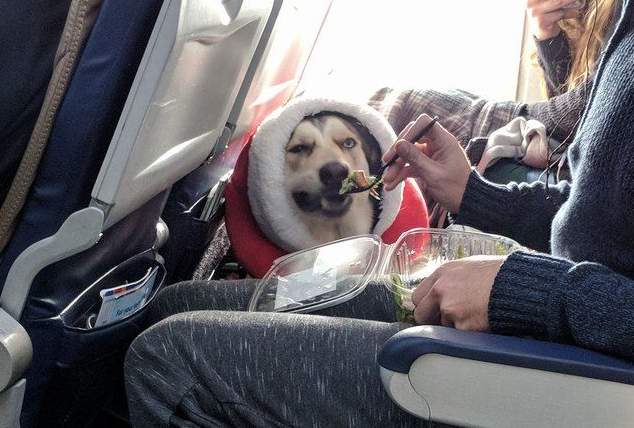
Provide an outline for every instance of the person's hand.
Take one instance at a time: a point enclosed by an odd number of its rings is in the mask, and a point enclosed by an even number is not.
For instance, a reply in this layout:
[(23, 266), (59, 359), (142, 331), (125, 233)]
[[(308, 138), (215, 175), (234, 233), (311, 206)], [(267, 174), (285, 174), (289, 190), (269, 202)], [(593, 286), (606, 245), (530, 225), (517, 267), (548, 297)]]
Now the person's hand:
[(564, 19), (577, 18), (580, 14), (580, 10), (575, 8), (563, 8), (577, 2), (577, 0), (527, 0), (526, 6), (528, 14), (530, 18), (533, 35), (539, 40), (545, 40), (557, 36), (561, 30), (558, 24), (560, 20)]
[(489, 299), (494, 280), (507, 256), (473, 256), (462, 259), (444, 263), (429, 276), (422, 281), (412, 294), (412, 302), (415, 306), (414, 315), (417, 324), (432, 325), (441, 325), (462, 330), (479, 331), (489, 331), (488, 312)]
[(428, 133), (418, 144), (412, 144), (409, 139), (414, 138), (432, 119), (426, 115), (420, 115), (416, 121), (409, 124), (399, 135), (396, 142), (383, 157), (384, 162), (391, 160), (396, 152), (399, 157), (392, 166), (388, 167), (383, 176), (384, 188), (389, 191), (393, 189), (407, 177), (416, 177), (421, 179), (431, 196), (444, 207), (452, 213), (457, 214), (459, 209), (471, 170), (466, 154), (456, 139), (437, 122)]

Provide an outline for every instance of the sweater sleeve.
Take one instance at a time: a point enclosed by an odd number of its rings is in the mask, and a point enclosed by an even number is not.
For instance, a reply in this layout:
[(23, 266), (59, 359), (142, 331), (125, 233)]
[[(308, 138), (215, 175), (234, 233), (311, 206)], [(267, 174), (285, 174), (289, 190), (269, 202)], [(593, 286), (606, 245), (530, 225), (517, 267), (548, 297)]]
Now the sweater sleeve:
[(529, 118), (538, 120), (544, 124), (548, 133), (557, 141), (564, 141), (565, 139), (574, 135), (579, 119), (583, 112), (592, 88), (592, 80), (587, 80), (581, 85), (574, 88), (569, 91), (546, 100), (531, 104), (524, 104), (520, 114)]
[(549, 185), (547, 190), (545, 184), (540, 182), (532, 183), (511, 183), (507, 185), (499, 185), (489, 182), (473, 171), (470, 176), (457, 217), (453, 216), (456, 223), (475, 227), (485, 232), (503, 235), (514, 239), (525, 246), (539, 251), (548, 252), (550, 248), (550, 232), (553, 219), (558, 210), (568, 197), (570, 186), (568, 182), (561, 182), (556, 185)]
[(571, 56), (570, 47), (567, 39), (562, 31), (557, 36), (544, 40), (535, 39), (539, 64), (543, 70), (549, 97), (559, 95), (566, 92), (566, 82), (569, 73), (571, 61)]
[(444, 89), (440, 90), (422, 89), (397, 90), (388, 87), (378, 90), (367, 103), (385, 116), (390, 124), (398, 134), (410, 121), (414, 121), (420, 114), (425, 113), (431, 116), (439, 116), (441, 124), (465, 147), (473, 137), (487, 136), (495, 130), (505, 125), (513, 119), (522, 114), (526, 115), (526, 106), (520, 102), (512, 101), (493, 101), (460, 89)]
[(540, 339), (574, 344), (599, 351), (613, 354), (630, 359), (634, 358), (634, 280), (616, 273), (604, 266), (596, 263), (584, 262), (576, 264), (569, 261), (542, 254), (517, 252), (510, 255), (501, 268), (495, 280), (490, 297), (488, 315), (492, 331), (505, 335), (531, 336)]

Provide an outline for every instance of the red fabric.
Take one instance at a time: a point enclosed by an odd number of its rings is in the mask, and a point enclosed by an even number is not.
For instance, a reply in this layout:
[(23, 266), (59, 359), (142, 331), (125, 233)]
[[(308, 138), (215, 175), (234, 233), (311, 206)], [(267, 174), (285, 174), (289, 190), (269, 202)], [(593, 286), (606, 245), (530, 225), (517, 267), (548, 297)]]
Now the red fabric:
[[(239, 157), (230, 181), (225, 191), (226, 208), (225, 213), (227, 230), (234, 254), (239, 262), (244, 266), (251, 275), (257, 278), (263, 277), (270, 267), (274, 260), (288, 253), (270, 241), (260, 229), (252, 213), (249, 202), (247, 182), (250, 141), (244, 147)], [(386, 244), (394, 243), (402, 233), (413, 228), (429, 226), (428, 213), (421, 193), (414, 180), (408, 179), (405, 183), (401, 208), (394, 222), (381, 237)]]
[(422, 227), (426, 228), (429, 227), (429, 219), (426, 205), (419, 187), (413, 179), (406, 179), (403, 191), (403, 198), (400, 209), (395, 220), (389, 228), (382, 234), (381, 238), (385, 244), (392, 244), (405, 232), (412, 229)]
[(232, 246), (233, 252), (237, 259), (247, 270), (253, 276), (259, 278), (263, 277), (275, 259), (287, 253), (270, 241), (259, 228), (251, 210), (248, 198), (248, 189), (247, 185), (249, 142), (243, 149), (239, 157), (228, 185), (225, 191), (225, 218), (228, 235)]

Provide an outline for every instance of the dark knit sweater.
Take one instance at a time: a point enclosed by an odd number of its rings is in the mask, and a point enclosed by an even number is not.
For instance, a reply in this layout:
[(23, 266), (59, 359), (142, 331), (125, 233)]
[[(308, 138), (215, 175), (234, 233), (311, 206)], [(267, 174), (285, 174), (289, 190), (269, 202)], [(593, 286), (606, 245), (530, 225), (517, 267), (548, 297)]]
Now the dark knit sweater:
[(552, 97), (547, 100), (529, 104), (521, 104), (517, 115), (538, 120), (544, 124), (549, 135), (557, 141), (563, 141), (574, 136), (574, 132), (585, 107), (585, 102), (591, 91), (592, 85), (592, 81), (586, 81), (581, 85), (574, 88), (567, 92)]
[(569, 43), (562, 31), (556, 37), (541, 41), (535, 40), (538, 56), (538, 61), (544, 73), (549, 100), (522, 105), (520, 110), (519, 115), (538, 120), (543, 123), (551, 136), (558, 141), (562, 141), (572, 138), (577, 125), (585, 107), (586, 102), (592, 87), (592, 81), (588, 80), (569, 91), (566, 83), (571, 63), (571, 55)]
[(557, 36), (544, 40), (539, 40), (534, 38), (537, 51), (538, 62), (543, 71), (549, 97), (559, 95), (567, 91), (566, 84), (572, 60), (569, 42), (564, 33), (560, 32)]
[[(560, 32), (557, 36), (541, 41), (535, 40), (538, 55), (538, 61), (544, 73), (549, 100), (523, 105), (520, 110), (519, 115), (539, 120), (545, 125), (548, 132), (556, 141), (563, 141), (574, 136), (575, 129), (584, 110), (587, 99), (592, 88), (592, 80), (587, 80), (573, 89), (568, 88), (567, 81), (571, 66), (572, 59), (570, 47), (568, 40), (564, 33)], [(615, 2), (613, 15), (606, 29), (604, 38), (607, 40), (612, 33), (620, 14), (619, 2)], [(591, 69), (594, 70), (595, 64), (589, 64)]]
[(507, 259), (496, 278), (490, 297), (489, 320), (493, 332), (515, 335), (528, 335), (547, 340), (566, 342), (634, 359), (634, 223), (634, 78), (634, 0), (626, 0), (623, 7), (624, 14), (608, 47), (597, 73), (595, 85), (578, 131), (570, 150), (572, 185), (565, 182), (550, 187), (548, 194), (542, 183), (500, 186), (489, 183), (473, 172), (468, 183), (457, 221), (489, 232), (507, 235), (532, 248), (545, 252), (550, 250), (551, 255), (516, 252)]

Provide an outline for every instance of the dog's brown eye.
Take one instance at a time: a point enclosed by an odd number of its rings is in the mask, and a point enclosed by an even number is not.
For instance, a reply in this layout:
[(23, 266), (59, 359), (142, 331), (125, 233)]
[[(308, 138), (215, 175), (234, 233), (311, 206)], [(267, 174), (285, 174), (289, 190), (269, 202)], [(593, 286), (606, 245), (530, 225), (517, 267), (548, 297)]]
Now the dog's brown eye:
[(291, 147), (288, 151), (291, 153), (301, 153), (308, 150), (308, 146), (304, 145), (298, 145)]
[(351, 138), (348, 138), (343, 141), (342, 146), (345, 148), (350, 149), (356, 146), (356, 142), (355, 140)]

